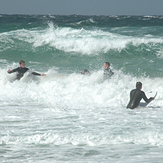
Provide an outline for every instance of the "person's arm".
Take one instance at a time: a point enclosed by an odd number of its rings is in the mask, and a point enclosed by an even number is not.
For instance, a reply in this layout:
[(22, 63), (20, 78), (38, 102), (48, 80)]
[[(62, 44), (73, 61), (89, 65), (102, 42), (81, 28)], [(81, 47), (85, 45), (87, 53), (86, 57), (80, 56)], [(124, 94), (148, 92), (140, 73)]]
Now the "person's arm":
[(115, 73), (109, 68), (108, 73), (109, 71), (108, 75), (109, 73), (109, 76), (111, 76)]
[(110, 71), (112, 76), (114, 73), (111, 69)]
[(46, 74), (41, 74), (34, 72), (32, 72), (33, 75), (40, 76), (46, 76)]
[(146, 93), (142, 92), (142, 97), (146, 103), (148, 103), (152, 101), (153, 100), (155, 99), (152, 97), (151, 97), (148, 99), (145, 94)]
[(18, 71), (18, 68), (16, 68), (12, 70), (9, 69), (7, 72), (10, 74)]

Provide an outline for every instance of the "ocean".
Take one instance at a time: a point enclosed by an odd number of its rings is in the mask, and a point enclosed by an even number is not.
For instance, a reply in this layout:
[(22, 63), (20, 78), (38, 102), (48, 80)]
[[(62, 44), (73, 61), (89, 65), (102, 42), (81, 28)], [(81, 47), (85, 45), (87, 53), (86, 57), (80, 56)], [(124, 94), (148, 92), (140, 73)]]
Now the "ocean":
[[(89, 16), (71, 15), (67, 16), (51, 15), (0, 15), (0, 128), (0, 162), (11, 163), (37, 163), (70, 162), (86, 162), (137, 163), (161, 163), (163, 159), (162, 151), (163, 149), (163, 16)], [(143, 90), (149, 98), (152, 92), (157, 92), (157, 98), (145, 107), (139, 107), (133, 110), (126, 109), (126, 105), (128, 104), (130, 91), (135, 88), (135, 84), (138, 80), (143, 83)], [(26, 66), (31, 70), (26, 73), (20, 81), (14, 80), (16, 73), (8, 74), (6, 70), (17, 68), (20, 60), (26, 60)], [(111, 68), (114, 74), (110, 80), (103, 80), (103, 66), (104, 62), (111, 62)], [(46, 76), (34, 76), (30, 74), (33, 71), (46, 74)], [(90, 75), (80, 75), (84, 69), (88, 69), (91, 73)]]

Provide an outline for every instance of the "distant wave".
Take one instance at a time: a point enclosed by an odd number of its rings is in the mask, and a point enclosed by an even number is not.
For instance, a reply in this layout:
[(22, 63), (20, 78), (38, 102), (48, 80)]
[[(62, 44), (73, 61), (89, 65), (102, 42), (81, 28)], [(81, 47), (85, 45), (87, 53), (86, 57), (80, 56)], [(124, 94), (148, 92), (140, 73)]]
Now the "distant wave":
[(11, 48), (15, 48), (16, 49), (21, 43), (23, 48), (23, 44), (28, 44), (28, 46), (32, 45), (34, 49), (35, 48), (47, 45), (56, 49), (66, 52), (71, 52), (80, 53), (86, 55), (97, 55), (101, 53), (106, 53), (113, 49), (114, 50), (120, 51), (132, 45), (132, 46), (136, 48), (139, 46), (143, 45), (147, 46), (143, 48), (150, 49), (155, 49), (156, 46), (158, 50), (160, 48), (163, 46), (163, 37), (148, 35), (142, 37), (136, 36), (128, 36), (116, 33), (114, 32), (116, 31), (103, 31), (99, 29), (93, 30), (79, 29), (75, 29), (68, 27), (54, 27), (52, 23), (49, 23), (49, 27), (45, 29), (39, 30), (41, 29), (32, 29), (30, 30), (24, 29), (1, 33), (0, 36), (1, 36), (0, 41), (0, 47), (1, 51), (4, 51)]

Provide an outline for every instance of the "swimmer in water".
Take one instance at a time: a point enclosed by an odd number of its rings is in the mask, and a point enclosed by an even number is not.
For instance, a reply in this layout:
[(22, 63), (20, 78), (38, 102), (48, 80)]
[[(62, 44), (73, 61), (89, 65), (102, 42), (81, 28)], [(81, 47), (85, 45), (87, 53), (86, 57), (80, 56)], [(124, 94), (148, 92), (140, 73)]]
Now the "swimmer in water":
[(86, 69), (85, 69), (80, 73), (83, 75), (90, 75), (90, 72)]
[[(24, 66), (26, 66), (25, 61), (21, 60), (19, 63), (20, 65), (21, 66), (12, 70), (9, 69), (7, 72), (10, 74), (16, 72), (18, 73), (16, 77), (17, 80), (20, 80), (29, 69)], [(41, 74), (34, 72), (32, 72), (33, 75), (42, 76), (46, 76), (46, 74)]]
[(110, 63), (109, 62), (105, 62), (103, 66), (104, 68), (104, 79), (110, 79), (113, 74), (114, 74), (110, 68)]

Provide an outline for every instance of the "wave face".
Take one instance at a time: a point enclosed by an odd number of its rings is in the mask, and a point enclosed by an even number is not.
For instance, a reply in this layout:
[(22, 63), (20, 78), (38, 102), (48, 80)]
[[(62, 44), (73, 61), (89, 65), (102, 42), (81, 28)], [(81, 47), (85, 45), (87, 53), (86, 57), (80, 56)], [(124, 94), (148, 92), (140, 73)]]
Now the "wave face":
[[(42, 16), (0, 15), (0, 75), (0, 112), (1, 116), (0, 123), (0, 145), (3, 149), (2, 156), (0, 162), (20, 162), (55, 162), (63, 161), (70, 162), (109, 162), (126, 162), (127, 157), (129, 162), (155, 162), (154, 158), (159, 162), (162, 158), (161, 150), (163, 145), (162, 141), (163, 135), (162, 117), (163, 101), (163, 72), (163, 26), (162, 22), (163, 17), (159, 16), (143, 16), (139, 17), (127, 16), (79, 16), (75, 15), (69, 16)], [(130, 90), (134, 88), (137, 81), (143, 82), (143, 89), (149, 98), (154, 94), (150, 92), (158, 92), (157, 98), (146, 107), (133, 110), (125, 109), (129, 99)], [(20, 81), (13, 81), (16, 74), (7, 74), (6, 70), (18, 67), (18, 63), (21, 59), (25, 60), (27, 65), (30, 69)], [(103, 81), (103, 70), (102, 66), (105, 61), (109, 61), (114, 72), (114, 76), (109, 80)], [(30, 75), (32, 71), (46, 73), (47, 77), (39, 77)], [(91, 72), (90, 76), (81, 75), (80, 73), (85, 67)]]
[[(67, 17), (51, 16), (46, 17), (36, 16), (13, 16), (16, 21), (11, 20), (12, 16), (1, 16), (0, 18), (2, 23), (0, 26), (0, 46), (1, 58), (6, 60), (8, 62), (17, 62), (22, 58), (30, 64), (30, 62), (39, 62), (46, 70), (54, 66), (64, 70), (74, 71), (79, 71), (85, 67), (89, 68), (91, 70), (99, 70), (104, 61), (110, 61), (116, 70), (123, 69), (124, 74), (128, 73), (135, 76), (163, 77), (162, 69), (163, 51), (163, 28), (160, 23), (162, 22), (162, 17), (146, 17), (148, 16), (140, 17), (93, 17), (71, 16)], [(134, 26), (133, 22), (138, 24)]]

